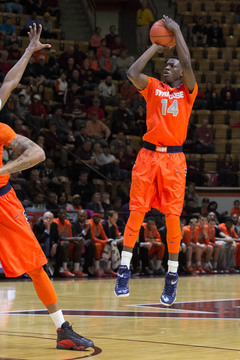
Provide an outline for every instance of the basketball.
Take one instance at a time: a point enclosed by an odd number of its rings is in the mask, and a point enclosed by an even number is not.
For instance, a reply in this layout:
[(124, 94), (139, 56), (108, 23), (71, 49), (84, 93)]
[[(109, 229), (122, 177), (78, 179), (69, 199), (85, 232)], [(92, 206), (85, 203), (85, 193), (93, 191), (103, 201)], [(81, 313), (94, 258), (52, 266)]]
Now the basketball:
[(176, 45), (174, 36), (172, 32), (164, 26), (166, 25), (164, 23), (161, 19), (153, 24), (150, 30), (150, 39), (152, 43), (163, 46), (168, 46), (172, 47)]

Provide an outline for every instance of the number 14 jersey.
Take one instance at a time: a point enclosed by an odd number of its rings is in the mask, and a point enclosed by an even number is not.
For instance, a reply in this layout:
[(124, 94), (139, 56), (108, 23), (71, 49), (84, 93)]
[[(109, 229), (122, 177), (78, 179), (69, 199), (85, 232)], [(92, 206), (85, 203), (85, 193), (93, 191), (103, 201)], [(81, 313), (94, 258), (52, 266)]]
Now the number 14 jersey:
[(178, 88), (172, 88), (167, 84), (158, 80), (157, 78), (148, 77), (148, 85), (144, 89), (139, 91), (144, 97), (147, 103), (147, 117), (146, 121), (147, 125), (147, 130), (142, 139), (159, 146), (181, 146), (185, 141), (187, 134), (187, 128), (193, 104), (197, 95), (198, 89), (197, 82), (191, 94), (183, 82)]

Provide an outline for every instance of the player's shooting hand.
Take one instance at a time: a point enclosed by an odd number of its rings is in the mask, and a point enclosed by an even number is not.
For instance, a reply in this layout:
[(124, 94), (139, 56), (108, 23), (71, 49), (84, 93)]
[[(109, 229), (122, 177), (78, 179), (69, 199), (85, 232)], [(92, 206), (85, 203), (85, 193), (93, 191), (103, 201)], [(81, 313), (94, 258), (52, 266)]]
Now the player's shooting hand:
[(165, 46), (158, 45), (154, 43), (150, 46), (155, 50), (155, 52), (161, 53), (167, 48), (169, 47), (163, 47)]
[(40, 50), (44, 48), (49, 48), (52, 46), (49, 44), (42, 44), (40, 41), (40, 36), (42, 31), (42, 27), (40, 23), (39, 26), (38, 31), (35, 22), (32, 27), (30, 25), (28, 34), (30, 41), (28, 48), (32, 51), (34, 52)]
[(162, 21), (163, 21), (166, 27), (167, 28), (173, 32), (178, 31), (180, 28), (178, 24), (173, 20), (169, 17), (165, 15), (163, 15)]

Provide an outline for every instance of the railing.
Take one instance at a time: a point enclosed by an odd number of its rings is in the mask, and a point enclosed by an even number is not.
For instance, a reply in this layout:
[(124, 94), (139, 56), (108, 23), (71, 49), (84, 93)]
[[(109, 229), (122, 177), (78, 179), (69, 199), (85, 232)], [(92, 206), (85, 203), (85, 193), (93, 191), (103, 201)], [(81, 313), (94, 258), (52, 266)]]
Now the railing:
[(158, 20), (158, 10), (154, 0), (149, 0), (148, 3), (150, 9), (153, 15), (155, 21)]
[(82, 2), (87, 12), (91, 27), (92, 27), (92, 31), (94, 32), (96, 27), (96, 4), (94, 0), (82, 0)]

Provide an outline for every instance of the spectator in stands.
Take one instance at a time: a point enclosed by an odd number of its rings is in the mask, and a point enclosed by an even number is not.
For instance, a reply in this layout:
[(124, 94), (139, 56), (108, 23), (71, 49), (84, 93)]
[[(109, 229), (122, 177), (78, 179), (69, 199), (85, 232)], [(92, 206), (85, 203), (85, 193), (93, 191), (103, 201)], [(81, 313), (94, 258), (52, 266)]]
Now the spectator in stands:
[(128, 52), (127, 49), (122, 49), (117, 59), (117, 71), (119, 75), (121, 80), (127, 80), (126, 73), (126, 72), (133, 63), (134, 61), (134, 57), (132, 56), (127, 56)]
[(212, 82), (208, 82), (206, 83), (206, 87), (205, 94), (206, 92), (207, 109), (210, 110), (215, 110), (218, 108), (219, 104), (219, 97), (218, 92)]
[(226, 217), (225, 222), (218, 225), (219, 229), (227, 236), (224, 238), (225, 244), (225, 249), (227, 253), (226, 256), (227, 257), (226, 262), (226, 270), (231, 273), (236, 273), (235, 266), (235, 261), (234, 254), (237, 250), (237, 245), (235, 241), (234, 242), (234, 238), (238, 239), (238, 235), (236, 233), (233, 229), (233, 221), (231, 217)]
[(46, 12), (47, 10), (50, 14), (52, 16), (57, 18), (57, 23), (59, 23), (60, 12), (58, 0), (45, 0)]
[(99, 143), (95, 143), (93, 147), (93, 155), (95, 162), (95, 163), (98, 167), (98, 170), (104, 175), (110, 179), (120, 179), (121, 175), (119, 165), (119, 160), (115, 158), (115, 156), (111, 154), (110, 154), (108, 145), (101, 146)]
[(12, 21), (11, 17), (6, 17), (5, 22), (1, 24), (0, 29), (0, 34), (4, 37), (5, 45), (9, 45), (13, 42), (17, 40), (17, 38), (14, 26), (12, 25)]
[(75, 151), (75, 157), (73, 167), (73, 176), (75, 176), (75, 179), (78, 179), (78, 174), (81, 172), (89, 172), (91, 168), (95, 163), (94, 159), (92, 155), (92, 144), (91, 140), (86, 139), (81, 146), (78, 146)]
[(63, 116), (62, 106), (57, 106), (55, 109), (54, 113), (49, 123), (49, 125), (55, 124), (56, 126), (58, 137), (64, 141), (65, 141), (68, 133), (68, 128), (67, 123)]
[(101, 103), (99, 99), (97, 98), (96, 97), (93, 101), (93, 106), (92, 106), (87, 109), (87, 115), (90, 116), (93, 112), (97, 112), (98, 118), (98, 120), (100, 120), (104, 122), (105, 120), (105, 114), (104, 110), (100, 107)]
[(209, 128), (208, 125), (208, 119), (206, 118), (205, 117), (202, 121), (202, 126), (197, 128), (196, 129), (195, 133), (196, 143), (196, 149), (197, 153), (203, 154), (204, 153), (213, 153), (214, 151), (213, 137), (213, 133), (212, 128)]
[(55, 49), (50, 49), (50, 54), (48, 59), (49, 71), (49, 76), (52, 80), (56, 80), (57, 79), (60, 72), (60, 68), (57, 54)]
[(80, 69), (80, 73), (79, 78), (82, 83), (83, 89), (86, 90), (90, 90), (95, 87), (96, 87), (98, 82), (100, 82), (96, 79), (95, 78), (95, 72), (90, 68), (90, 64), (88, 61), (84, 61), (84, 62), (81, 68)]
[(59, 276), (59, 269), (62, 263), (61, 254), (61, 245), (59, 236), (58, 231), (58, 226), (53, 220), (54, 217), (52, 212), (46, 211), (40, 219), (35, 223), (33, 227), (33, 231), (43, 250), (45, 254), (48, 259), (55, 257), (56, 261), (54, 268), (54, 276)]
[(20, 58), (21, 56), (21, 53), (19, 49), (18, 43), (19, 42), (15, 41), (10, 45), (8, 58), (13, 66)]
[(188, 200), (190, 197), (190, 199), (194, 199), (196, 205), (198, 205), (198, 195), (196, 191), (195, 183), (189, 183), (185, 193), (185, 200)]
[(106, 192), (103, 192), (102, 195), (102, 204), (104, 211), (105, 215), (108, 211), (112, 210), (111, 200), (111, 196), (110, 193)]
[(231, 154), (225, 154), (224, 160), (220, 160), (218, 164), (218, 172), (219, 176), (218, 179), (220, 186), (224, 186), (231, 187), (237, 186), (238, 182), (237, 176), (238, 166), (233, 160)]
[(46, 114), (47, 116), (45, 107), (41, 102), (41, 96), (37, 94), (36, 93), (33, 97), (33, 99), (32, 103), (28, 106), (30, 115), (27, 121), (27, 124), (34, 132), (39, 133), (40, 129), (44, 127), (45, 120)]
[(141, 54), (146, 50), (148, 44), (149, 34), (149, 28), (151, 24), (154, 20), (153, 16), (151, 12), (148, 8), (148, 1), (146, 0), (142, 0), (141, 3), (141, 7), (137, 12), (137, 26), (136, 30), (137, 42), (137, 51), (140, 55)]
[(86, 55), (78, 51), (75, 51), (74, 47), (72, 46), (68, 46), (67, 50), (59, 56), (59, 64), (61, 69), (67, 70), (68, 64), (68, 60), (69, 58), (73, 58), (74, 60), (75, 66), (80, 66), (82, 62), (86, 57)]
[(42, 27), (42, 37), (48, 39), (55, 38), (55, 39), (57, 38), (57, 34), (53, 32), (53, 24), (50, 18), (50, 14), (49, 12), (45, 12), (43, 17), (41, 21)]
[(111, 50), (111, 54), (116, 56), (119, 57), (122, 50), (126, 50), (126, 46), (124, 45), (120, 36), (118, 35), (117, 35), (114, 37), (114, 41), (110, 49)]
[(63, 99), (68, 87), (67, 78), (66, 72), (62, 71), (59, 77), (56, 81), (55, 90), (55, 96), (57, 101), (62, 102), (63, 102)]
[[(97, 212), (93, 213), (93, 218), (89, 220), (92, 241), (93, 241), (96, 247), (95, 258), (95, 268), (94, 275), (98, 277), (104, 277), (107, 275), (109, 275), (116, 278), (117, 274), (111, 270), (111, 255), (112, 250), (111, 246), (108, 242), (108, 238), (105, 233), (102, 225), (100, 222), (102, 218), (102, 214)], [(104, 260), (106, 263), (106, 269), (105, 273), (101, 273), (100, 270), (100, 259)]]
[(122, 132), (118, 132), (117, 134), (113, 135), (113, 139), (110, 144), (110, 148), (113, 154), (118, 154), (120, 150), (125, 150), (127, 139), (126, 140), (126, 135)]
[(32, 11), (31, 15), (26, 19), (25, 24), (21, 32), (22, 37), (23, 36), (27, 36), (28, 30), (29, 32), (29, 28), (31, 25), (32, 27), (34, 23), (36, 24), (37, 28), (38, 29), (40, 22), (41, 21), (37, 18), (37, 14), (36, 11)]
[[(67, 213), (65, 208), (60, 208), (59, 210), (58, 217), (52, 220), (57, 223), (59, 236), (61, 240), (63, 252), (62, 263), (62, 268), (59, 274), (64, 277), (87, 277), (88, 275), (83, 273), (80, 269), (80, 262), (84, 241), (83, 237), (79, 236), (73, 237), (72, 230), (72, 226), (69, 220), (66, 219)], [(73, 266), (73, 273), (68, 270), (69, 250), (71, 249), (72, 254)]]
[(95, 32), (92, 36), (90, 40), (90, 45), (92, 49), (96, 52), (97, 48), (100, 47), (100, 43), (102, 39), (101, 33), (102, 29), (98, 26), (95, 28)]
[(194, 199), (190, 198), (189, 197), (186, 201), (186, 205), (184, 207), (184, 213), (188, 219), (194, 216), (195, 217), (199, 216), (200, 215), (199, 208), (198, 208), (196, 203)]
[(110, 49), (111, 49), (111, 47), (114, 43), (115, 35), (116, 37), (116, 27), (115, 25), (111, 25), (109, 28), (109, 34), (108, 34), (105, 36), (106, 42), (107, 47)]
[(40, 177), (40, 173), (39, 170), (35, 169), (32, 169), (30, 173), (30, 177), (26, 184), (26, 189), (27, 193), (31, 200), (35, 200), (34, 199), (36, 195), (41, 194), (43, 195), (43, 199), (47, 194), (49, 190)]
[(192, 30), (192, 34), (193, 46), (206, 46), (207, 40), (207, 30), (208, 30), (204, 22), (204, 18), (203, 17), (199, 17), (197, 21), (197, 24), (193, 26)]
[(194, 110), (205, 109), (207, 109), (207, 104), (206, 95), (205, 91), (201, 90), (201, 89), (199, 85), (198, 92), (198, 93), (194, 103)]
[(86, 208), (86, 205), (90, 198), (92, 198), (92, 196), (94, 192), (94, 188), (92, 184), (89, 180), (89, 173), (87, 172), (81, 172), (79, 175), (78, 179), (77, 181), (72, 183), (71, 192), (74, 194), (78, 194), (81, 196), (82, 204), (83, 208)]
[(72, 109), (74, 105), (74, 100), (80, 96), (79, 90), (79, 86), (78, 83), (74, 82), (72, 82), (70, 88), (68, 88), (65, 94), (64, 102), (65, 104), (65, 109), (66, 113), (71, 113)]
[(227, 110), (234, 110), (235, 108), (236, 94), (235, 90), (232, 86), (230, 80), (226, 79), (225, 82), (225, 86), (221, 89), (220, 94), (220, 105), (222, 109)]
[(183, 146), (184, 152), (185, 153), (194, 153), (195, 149), (196, 142), (195, 135), (196, 126), (193, 123), (189, 122), (188, 125), (187, 133), (187, 137), (185, 142)]
[(10, 174), (10, 180), (9, 178), (10, 183), (14, 190), (18, 198), (21, 202), (24, 207), (30, 206), (31, 201), (30, 201), (29, 197), (26, 192), (25, 188), (26, 182), (25, 178), (23, 178), (19, 172), (14, 173)]
[(120, 169), (124, 169), (128, 171), (132, 171), (132, 168), (136, 160), (136, 152), (133, 148), (132, 145), (127, 145), (125, 149), (124, 150), (120, 150), (119, 154), (116, 156), (120, 161), (119, 165)]
[(57, 133), (57, 129), (55, 124), (51, 124), (48, 130), (44, 132), (44, 143), (47, 157), (51, 157), (54, 161), (58, 161), (56, 160), (60, 158), (59, 153), (61, 151), (62, 143), (62, 142)]
[(208, 206), (208, 210), (209, 214), (212, 213), (214, 213), (216, 218), (216, 221), (219, 221), (220, 217), (220, 215), (218, 211), (217, 212), (218, 205), (216, 201), (211, 201)]
[(240, 216), (240, 204), (239, 200), (235, 200), (233, 204), (233, 208), (231, 210), (231, 215), (238, 214), (236, 215)]
[(10, 61), (9, 62), (8, 53), (7, 51), (2, 51), (0, 61), (0, 81), (2, 82), (4, 80), (5, 76), (9, 71), (12, 67), (12, 65)]
[(14, 131), (18, 134), (24, 136), (28, 138), (30, 138), (30, 133), (27, 128), (23, 125), (23, 121), (22, 120), (17, 118), (16, 120), (15, 118), (14, 127)]
[(96, 247), (91, 238), (91, 233), (89, 223), (87, 219), (87, 212), (84, 210), (79, 210), (77, 214), (77, 219), (72, 222), (72, 228), (73, 236), (80, 237), (84, 239), (83, 241), (82, 256), (84, 258), (83, 273), (85, 273), (89, 275), (93, 275), (93, 260), (95, 255)]
[(208, 198), (203, 198), (202, 201), (201, 208), (200, 206), (198, 210), (202, 217), (203, 216), (207, 216), (208, 214), (208, 208), (209, 202), (210, 202)]
[(213, 20), (212, 23), (212, 25), (208, 28), (207, 33), (207, 45), (211, 47), (224, 47), (225, 45), (222, 29), (219, 25), (219, 24), (218, 20)]
[(56, 192), (52, 191), (48, 194), (46, 202), (46, 209), (52, 212), (55, 218), (56, 217), (57, 217), (59, 210), (58, 198)]
[(92, 201), (91, 201), (86, 204), (86, 209), (92, 210), (93, 211), (97, 213), (104, 213), (104, 209), (102, 205), (101, 198), (101, 193), (97, 192), (95, 192), (92, 196)]
[(86, 108), (93, 106), (93, 102), (95, 99), (99, 99), (100, 101), (100, 107), (103, 109), (105, 109), (105, 104), (104, 97), (101, 95), (98, 87), (94, 87), (92, 90), (92, 94), (87, 97), (86, 96), (85, 102)]
[(23, 75), (23, 82), (24, 84), (28, 84), (33, 85), (34, 80), (37, 76), (37, 72), (35, 60), (36, 60), (35, 56), (33, 54), (30, 59), (27, 65)]
[(90, 50), (89, 51), (89, 58), (90, 56), (90, 51), (91, 51), (91, 56), (93, 61), (94, 61), (92, 65), (90, 65), (91, 69), (93, 64), (93, 67), (97, 67), (97, 69), (96, 68), (92, 70), (100, 70), (99, 69), (98, 59), (104, 57), (104, 54), (105, 50), (107, 47), (106, 39), (102, 39), (100, 43), (100, 47), (97, 48), (96, 54), (95, 54), (94, 50)]
[(23, 7), (20, 2), (22, 1), (19, 0), (11, 0), (13, 1), (9, 1), (5, 2), (5, 12), (12, 13), (23, 14)]
[(137, 110), (134, 115), (135, 119), (135, 125), (137, 132), (136, 136), (137, 135), (141, 137), (144, 135), (147, 129), (146, 124), (146, 113), (144, 107), (141, 105), (139, 105)]
[(194, 153), (190, 153), (188, 158), (187, 161), (187, 183), (192, 182), (193, 182), (198, 186), (203, 186), (204, 183), (206, 179), (205, 180), (205, 176), (203, 168), (203, 164), (199, 159), (199, 162), (196, 158), (196, 156)]
[(109, 75), (111, 75), (113, 78), (116, 77), (117, 64), (116, 59), (114, 56), (111, 56), (111, 51), (109, 48), (105, 48), (103, 52), (103, 57), (99, 58), (98, 62), (99, 62), (100, 71), (100, 75), (101, 79), (103, 79), (107, 77)]
[(113, 106), (117, 104), (117, 101), (115, 97), (116, 93), (116, 88), (114, 84), (112, 82), (112, 77), (111, 75), (107, 75), (104, 81), (100, 83), (98, 87), (100, 95), (101, 95), (104, 97), (104, 101), (106, 105), (111, 105)]
[(234, 14), (235, 12), (234, 17), (234, 21), (237, 25), (238, 24), (240, 23), (240, 4), (236, 4), (234, 10)]
[(110, 129), (100, 120), (98, 120), (98, 115), (96, 112), (92, 112), (89, 119), (86, 124), (86, 135), (91, 139), (94, 144), (94, 142), (98, 142), (101, 144), (106, 144), (109, 137), (110, 137), (111, 133)]
[(154, 270), (154, 274), (161, 275), (165, 273), (165, 269), (162, 265), (162, 261), (164, 256), (165, 250), (165, 245), (162, 243), (160, 235), (157, 229), (155, 219), (152, 217), (148, 217), (146, 221), (142, 224), (139, 235), (140, 249), (140, 258), (142, 262), (142, 272), (147, 275), (151, 275), (153, 272), (149, 268), (149, 261), (154, 259), (155, 254), (157, 259), (156, 261), (156, 265), (152, 266)]
[(125, 134), (130, 134), (132, 129), (131, 123), (133, 120), (133, 118), (130, 112), (127, 108), (126, 100), (125, 99), (121, 99), (119, 104), (119, 108), (115, 110), (114, 110), (113, 114), (112, 127), (112, 134), (116, 134), (120, 131), (124, 133)]

